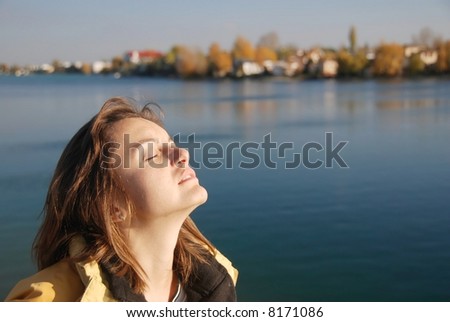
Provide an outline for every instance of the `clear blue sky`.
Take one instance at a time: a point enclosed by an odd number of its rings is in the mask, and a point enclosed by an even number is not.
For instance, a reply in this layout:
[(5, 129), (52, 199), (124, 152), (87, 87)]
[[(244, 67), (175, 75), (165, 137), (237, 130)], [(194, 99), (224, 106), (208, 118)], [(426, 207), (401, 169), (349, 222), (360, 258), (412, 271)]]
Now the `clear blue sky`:
[(89, 62), (102, 59), (109, 59), (130, 49), (155, 49), (167, 52), (173, 44), (188, 45), (206, 51), (212, 41), (217, 41), (225, 49), (230, 50), (237, 35), (242, 35), (255, 44), (262, 35), (273, 31), (277, 33), (281, 44), (294, 44), (303, 48), (319, 45), (336, 48), (348, 44), (348, 32), (351, 25), (356, 27), (359, 44), (377, 45), (380, 41), (407, 43), (425, 26), (446, 39), (450, 39), (450, 0), (381, 0), (377, 1), (347, 0), (334, 1), (314, 0), (307, 1), (301, 0), (232, 0), (218, 1), (208, 0), (160, 1), (144, 0), (104, 0), (80, 0), (74, 1), (52, 0), (0, 0), (0, 62), (11, 64), (41, 63), (50, 62), (54, 59), (73, 61), (79, 60)]

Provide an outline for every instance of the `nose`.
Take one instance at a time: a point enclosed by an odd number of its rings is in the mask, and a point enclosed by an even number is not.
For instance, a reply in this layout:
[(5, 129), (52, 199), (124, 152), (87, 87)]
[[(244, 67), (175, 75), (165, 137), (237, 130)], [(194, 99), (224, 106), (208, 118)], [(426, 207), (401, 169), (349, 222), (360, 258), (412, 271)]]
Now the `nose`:
[(184, 168), (189, 162), (189, 153), (187, 149), (185, 149), (176, 147), (174, 148), (173, 157), (173, 162), (176, 166), (180, 168)]

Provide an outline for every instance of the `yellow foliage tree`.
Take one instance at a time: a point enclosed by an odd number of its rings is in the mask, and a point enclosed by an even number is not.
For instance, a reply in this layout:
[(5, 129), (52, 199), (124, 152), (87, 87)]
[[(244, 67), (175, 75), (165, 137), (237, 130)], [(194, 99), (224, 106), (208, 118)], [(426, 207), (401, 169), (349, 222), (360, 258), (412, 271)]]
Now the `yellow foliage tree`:
[(62, 62), (57, 59), (54, 59), (52, 62), (52, 67), (54, 68), (54, 72), (58, 73), (63, 72), (65, 71)]
[(192, 76), (195, 72), (195, 70), (194, 53), (189, 49), (185, 47), (180, 46), (178, 49), (176, 56), (176, 60), (175, 64), (177, 73), (181, 76), (184, 77), (188, 77)]
[(176, 45), (172, 47), (170, 51), (166, 53), (163, 59), (165, 64), (168, 66), (174, 66), (176, 63), (177, 55), (179, 51), (180, 48), (184, 48), (184, 47), (177, 45)]
[(201, 51), (197, 51), (195, 56), (196, 60), (196, 70), (195, 72), (196, 76), (200, 76), (201, 77), (205, 76), (208, 70), (208, 62), (206, 57)]
[(176, 60), (175, 65), (177, 73), (182, 77), (190, 77), (203, 76), (206, 74), (208, 66), (206, 58), (202, 53), (193, 51), (189, 48), (182, 46), (178, 46), (176, 53)]
[(450, 41), (444, 42), (441, 41), (437, 43), (436, 47), (438, 54), (438, 59), (436, 63), (436, 70), (440, 73), (444, 73), (449, 71), (450, 69)]
[(375, 58), (373, 65), (373, 73), (377, 76), (390, 77), (401, 76), (403, 68), (404, 52), (403, 48), (400, 44), (392, 43), (390, 44), (382, 44), (376, 49)]
[(81, 68), (81, 72), (86, 75), (93, 73), (92, 72), (92, 67), (91, 65), (87, 63), (83, 63)]
[(254, 60), (255, 58), (255, 51), (253, 45), (246, 39), (240, 36), (235, 40), (234, 46), (232, 52), (233, 58), (236, 60)]
[(267, 60), (274, 61), (278, 60), (277, 59), (277, 54), (273, 49), (266, 47), (258, 47), (256, 48), (255, 57), (255, 61), (262, 65), (263, 62)]
[(208, 56), (213, 75), (217, 77), (223, 77), (230, 73), (232, 69), (232, 61), (231, 56), (228, 52), (221, 50), (220, 45), (214, 42), (210, 47)]
[(9, 72), (9, 66), (6, 64), (2, 63), (1, 65), (0, 63), (0, 74), (8, 74)]
[(219, 44), (215, 42), (216, 43), (212, 43), (209, 49), (209, 53), (208, 54), (211, 60), (217, 57), (220, 53), (221, 49)]

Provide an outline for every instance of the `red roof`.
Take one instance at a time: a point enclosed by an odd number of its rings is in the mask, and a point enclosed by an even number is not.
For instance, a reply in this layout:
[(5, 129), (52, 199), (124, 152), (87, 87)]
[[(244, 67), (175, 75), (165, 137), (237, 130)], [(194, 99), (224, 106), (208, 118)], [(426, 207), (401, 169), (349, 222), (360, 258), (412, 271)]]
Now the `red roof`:
[[(138, 51), (139, 59), (143, 59), (148, 58), (154, 59), (162, 57), (163, 55), (162, 53), (154, 50), (145, 50), (141, 51)], [(131, 57), (134, 51), (128, 51), (127, 54), (128, 57)]]

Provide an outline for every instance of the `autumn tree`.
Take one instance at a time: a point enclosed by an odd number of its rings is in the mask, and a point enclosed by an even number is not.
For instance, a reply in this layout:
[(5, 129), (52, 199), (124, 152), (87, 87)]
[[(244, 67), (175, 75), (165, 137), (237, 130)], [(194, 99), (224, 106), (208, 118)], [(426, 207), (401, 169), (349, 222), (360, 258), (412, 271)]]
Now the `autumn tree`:
[(246, 39), (240, 36), (235, 40), (235, 41), (232, 52), (233, 59), (236, 60), (254, 60), (255, 58), (255, 51), (253, 45)]
[(116, 56), (112, 59), (111, 64), (111, 71), (114, 72), (120, 72), (124, 66), (124, 61), (122, 57), (120, 56)]
[(272, 61), (276, 61), (277, 59), (277, 54), (273, 49), (266, 47), (257, 47), (255, 53), (255, 61), (261, 65), (262, 65), (264, 61), (268, 60)]
[(195, 51), (183, 46), (179, 46), (177, 49), (175, 65), (176, 71), (178, 75), (184, 78), (197, 77), (201, 76), (205, 76), (208, 68), (208, 63), (206, 57), (199, 51)]
[(441, 41), (439, 41), (436, 45), (436, 49), (438, 53), (438, 59), (436, 63), (436, 71), (440, 73), (444, 73), (450, 71), (450, 41), (445, 42)]
[(177, 51), (175, 61), (175, 67), (178, 74), (183, 77), (192, 77), (195, 72), (195, 57), (193, 52), (189, 49), (185, 47), (180, 47)]
[(227, 52), (221, 49), (219, 44), (213, 43), (210, 47), (208, 57), (210, 63), (210, 67), (212, 74), (216, 77), (223, 77), (232, 71), (232, 62), (231, 55)]
[(401, 76), (403, 67), (404, 51), (401, 45), (394, 43), (389, 44), (382, 44), (376, 48), (375, 57), (373, 65), (373, 71), (374, 75), (378, 76), (387, 77)]
[(1, 64), (0, 65), (0, 74), (7, 74), (9, 73), (9, 69), (10, 69), (8, 65), (3, 63)]
[(63, 65), (59, 60), (55, 59), (54, 59), (51, 64), (54, 69), (54, 72), (57, 73), (65, 72), (65, 69)]
[(14, 75), (18, 73), (20, 73), (20, 72), (22, 69), (19, 65), (15, 64), (11, 66), (10, 65), (9, 72), (10, 74)]
[(92, 73), (92, 65), (87, 63), (83, 63), (81, 67), (81, 73), (86, 74), (84, 75), (88, 75)]
[(216, 42), (215, 42), (210, 45), (209, 50), (208, 56), (211, 58), (217, 57), (220, 53), (221, 52), (221, 48), (219, 44)]
[(206, 75), (208, 70), (208, 61), (206, 56), (199, 50), (195, 52), (196, 64), (196, 76), (200, 76), (202, 77)]

